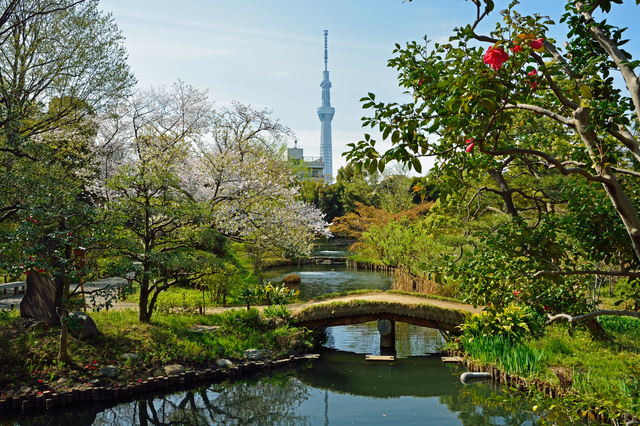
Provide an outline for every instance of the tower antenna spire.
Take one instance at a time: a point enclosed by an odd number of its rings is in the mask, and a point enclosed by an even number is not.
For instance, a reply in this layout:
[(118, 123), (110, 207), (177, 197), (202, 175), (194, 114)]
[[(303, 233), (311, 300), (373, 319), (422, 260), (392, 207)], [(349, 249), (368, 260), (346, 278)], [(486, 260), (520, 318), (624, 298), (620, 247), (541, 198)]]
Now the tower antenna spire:
[(329, 70), (328, 69), (327, 67), (328, 59), (328, 44), (327, 40), (328, 36), (328, 30), (324, 30), (324, 59), (325, 71)]
[(328, 45), (327, 40), (328, 34), (328, 30), (324, 30), (324, 63), (325, 67), (323, 73), (323, 79), (320, 85), (322, 89), (322, 101), (321, 106), (317, 110), (318, 116), (321, 122), (320, 153), (323, 159), (324, 165), (324, 170), (323, 172), (326, 183), (333, 183), (332, 156), (332, 145), (331, 124), (335, 111), (330, 102), (330, 93), (331, 83), (329, 79), (329, 72), (327, 67), (328, 59)]

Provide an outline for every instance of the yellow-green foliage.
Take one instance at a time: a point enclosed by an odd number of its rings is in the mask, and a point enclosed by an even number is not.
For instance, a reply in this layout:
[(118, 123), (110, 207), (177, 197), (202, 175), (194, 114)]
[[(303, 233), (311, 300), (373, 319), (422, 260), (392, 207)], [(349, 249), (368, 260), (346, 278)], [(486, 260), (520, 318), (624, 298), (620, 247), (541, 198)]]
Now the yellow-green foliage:
[(520, 341), (533, 333), (535, 319), (533, 313), (529, 308), (514, 305), (510, 305), (505, 308), (501, 308), (497, 309), (492, 306), (485, 309), (482, 313), (475, 315), (470, 315), (461, 327), (464, 331), (464, 335), (470, 340), (476, 337), (497, 336), (506, 336), (516, 341)]

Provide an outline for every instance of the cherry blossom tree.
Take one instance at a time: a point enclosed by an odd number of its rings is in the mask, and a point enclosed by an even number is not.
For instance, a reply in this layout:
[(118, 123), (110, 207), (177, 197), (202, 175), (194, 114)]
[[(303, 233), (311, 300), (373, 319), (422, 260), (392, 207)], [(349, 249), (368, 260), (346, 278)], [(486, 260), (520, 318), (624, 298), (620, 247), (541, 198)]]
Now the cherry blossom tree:
[(204, 92), (178, 81), (172, 88), (157, 88), (139, 92), (110, 119), (103, 123), (97, 145), (102, 157), (100, 172), (104, 183), (100, 189), (107, 201), (107, 216), (118, 223), (117, 252), (125, 256), (131, 267), (139, 265), (136, 280), (140, 286), (140, 321), (149, 321), (159, 294), (174, 285), (191, 282), (203, 276), (217, 260), (210, 245), (217, 240), (214, 233), (291, 256), (309, 253), (312, 239), (317, 235), (328, 235), (327, 226), (318, 210), (299, 201), (294, 176), (283, 157), (280, 142), (289, 131), (270, 118), (267, 111), (257, 111), (236, 103), (233, 109), (214, 112)]
[(210, 205), (213, 227), (233, 240), (247, 242), (289, 257), (310, 254), (313, 239), (319, 236), (331, 236), (323, 219), (324, 215), (315, 207), (299, 200), (297, 182), (291, 168), (284, 159), (282, 140), (291, 132), (271, 119), (268, 111), (256, 111), (246, 106), (235, 103), (232, 109), (223, 109), (215, 115), (213, 141), (200, 143), (198, 151), (200, 195)]

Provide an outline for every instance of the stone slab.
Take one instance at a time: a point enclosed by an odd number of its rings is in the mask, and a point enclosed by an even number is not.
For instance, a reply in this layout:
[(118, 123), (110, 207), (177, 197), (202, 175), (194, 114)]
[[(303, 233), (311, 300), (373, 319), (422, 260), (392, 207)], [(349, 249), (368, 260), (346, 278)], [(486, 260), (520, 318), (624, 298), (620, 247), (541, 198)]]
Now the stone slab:
[(395, 357), (393, 356), (382, 356), (366, 355), (366, 361), (385, 362), (391, 361), (395, 361)]

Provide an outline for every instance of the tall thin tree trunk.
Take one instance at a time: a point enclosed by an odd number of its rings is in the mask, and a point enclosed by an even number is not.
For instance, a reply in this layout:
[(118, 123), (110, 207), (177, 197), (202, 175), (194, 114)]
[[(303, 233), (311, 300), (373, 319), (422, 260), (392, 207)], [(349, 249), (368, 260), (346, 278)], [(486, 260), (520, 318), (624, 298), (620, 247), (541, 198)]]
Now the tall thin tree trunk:
[(70, 363), (71, 359), (68, 353), (68, 327), (69, 307), (70, 303), (69, 299), (70, 295), (70, 284), (71, 278), (69, 270), (71, 261), (73, 257), (73, 251), (71, 245), (65, 244), (65, 259), (68, 261), (63, 266), (64, 281), (61, 308), (61, 327), (59, 345), (59, 353), (58, 355), (59, 367), (61, 363)]

